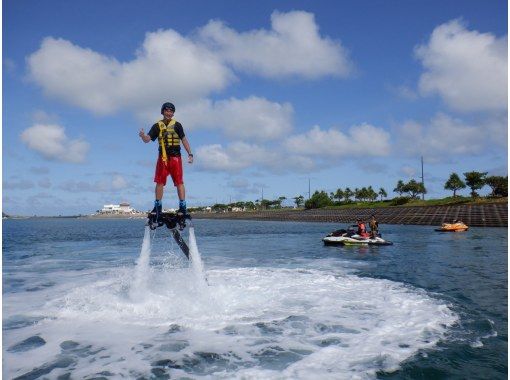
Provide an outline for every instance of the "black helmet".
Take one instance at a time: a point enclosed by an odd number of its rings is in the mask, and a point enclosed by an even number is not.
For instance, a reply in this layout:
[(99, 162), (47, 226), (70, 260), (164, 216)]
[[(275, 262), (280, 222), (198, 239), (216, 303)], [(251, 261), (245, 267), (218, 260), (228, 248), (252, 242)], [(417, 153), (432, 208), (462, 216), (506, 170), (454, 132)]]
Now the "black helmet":
[(164, 109), (169, 109), (174, 112), (175, 112), (175, 108), (174, 104), (170, 103), (171, 102), (167, 102), (163, 104), (161, 108), (161, 114), (163, 114)]

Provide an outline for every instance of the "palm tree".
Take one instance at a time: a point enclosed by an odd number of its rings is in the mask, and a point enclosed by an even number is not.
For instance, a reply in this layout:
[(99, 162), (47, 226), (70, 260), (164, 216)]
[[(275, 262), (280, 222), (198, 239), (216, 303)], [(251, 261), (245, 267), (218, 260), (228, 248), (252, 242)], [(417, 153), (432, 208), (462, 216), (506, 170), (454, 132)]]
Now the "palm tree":
[(383, 196), (385, 199), (387, 196), (387, 194), (384, 188), (381, 187), (379, 190), (378, 194), (381, 196), (381, 201), (383, 200)]
[(346, 187), (346, 189), (344, 191), (344, 198), (347, 203), (349, 203), (350, 202), (350, 198), (354, 195), (353, 191), (348, 187)]
[(304, 197), (301, 195), (298, 196), (293, 198), (297, 208), (298, 208), (302, 205), (304, 204)]
[(396, 187), (393, 190), (393, 192), (399, 193), (399, 196), (403, 196), (402, 195), (405, 191), (405, 185), (403, 181), (404, 180), (399, 180)]

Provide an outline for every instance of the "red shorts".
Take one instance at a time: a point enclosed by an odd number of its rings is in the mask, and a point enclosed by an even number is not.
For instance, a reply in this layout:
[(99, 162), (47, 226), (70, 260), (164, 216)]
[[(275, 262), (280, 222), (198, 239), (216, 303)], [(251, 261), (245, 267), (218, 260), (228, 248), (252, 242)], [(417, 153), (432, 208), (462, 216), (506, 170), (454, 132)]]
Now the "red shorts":
[(157, 162), (155, 174), (154, 181), (158, 184), (166, 185), (167, 177), (169, 175), (171, 175), (174, 185), (177, 186), (183, 183), (182, 163), (180, 155), (178, 158), (173, 156), (167, 158), (166, 166), (160, 155)]

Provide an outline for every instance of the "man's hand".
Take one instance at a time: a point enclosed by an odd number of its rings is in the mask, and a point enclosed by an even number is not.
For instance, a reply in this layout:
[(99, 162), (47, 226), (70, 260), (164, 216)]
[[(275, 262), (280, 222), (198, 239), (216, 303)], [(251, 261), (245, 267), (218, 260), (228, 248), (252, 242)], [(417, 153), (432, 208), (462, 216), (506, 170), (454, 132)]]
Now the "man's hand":
[(193, 155), (191, 154), (192, 155), (188, 155), (188, 163), (192, 164), (193, 162)]
[(146, 135), (143, 128), (141, 129), (140, 130), (139, 135), (143, 142), (147, 143), (148, 142), (151, 140), (149, 135)]

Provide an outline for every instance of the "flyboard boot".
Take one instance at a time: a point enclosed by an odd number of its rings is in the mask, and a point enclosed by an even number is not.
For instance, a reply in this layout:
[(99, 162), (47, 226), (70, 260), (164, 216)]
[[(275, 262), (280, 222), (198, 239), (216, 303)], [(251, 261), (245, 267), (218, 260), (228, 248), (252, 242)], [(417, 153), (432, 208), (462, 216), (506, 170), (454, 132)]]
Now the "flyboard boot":
[(149, 227), (153, 230), (163, 225), (163, 220), (162, 222), (161, 215), (163, 214), (162, 209), (162, 204), (159, 202), (155, 202), (155, 204), (153, 210), (149, 213), (148, 218), (148, 223)]
[(187, 213), (177, 212), (179, 213), (169, 212), (163, 212), (155, 206), (155, 210), (151, 211), (148, 215), (148, 220), (147, 225), (153, 230), (164, 225), (170, 230), (174, 239), (182, 251), (189, 260), (190, 257), (189, 248), (179, 231), (182, 231), (186, 227), (188, 222), (191, 223), (191, 216)]

